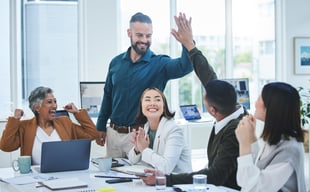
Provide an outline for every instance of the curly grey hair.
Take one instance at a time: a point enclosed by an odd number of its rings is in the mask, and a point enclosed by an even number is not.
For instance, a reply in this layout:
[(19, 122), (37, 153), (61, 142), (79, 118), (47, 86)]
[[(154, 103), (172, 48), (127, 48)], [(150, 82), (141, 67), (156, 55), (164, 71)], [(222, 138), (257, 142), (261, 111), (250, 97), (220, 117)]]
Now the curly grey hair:
[(47, 94), (52, 93), (53, 93), (53, 90), (50, 88), (41, 86), (39, 87), (38, 87), (33, 90), (28, 98), (29, 103), (29, 107), (35, 115), (36, 116), (38, 116), (38, 114), (36, 110), (35, 109), (35, 105), (37, 105), (41, 106), (43, 100), (46, 98)]

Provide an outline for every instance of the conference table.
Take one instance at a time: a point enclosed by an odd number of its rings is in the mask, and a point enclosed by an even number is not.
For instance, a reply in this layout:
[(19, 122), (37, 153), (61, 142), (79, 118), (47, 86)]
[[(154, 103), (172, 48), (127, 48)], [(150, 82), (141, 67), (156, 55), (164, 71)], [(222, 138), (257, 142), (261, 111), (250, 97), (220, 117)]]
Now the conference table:
[[(159, 191), (153, 186), (149, 186), (145, 185), (141, 179), (133, 179), (133, 181), (129, 182), (113, 184), (109, 184), (104, 181), (108, 178), (99, 178), (94, 176), (103, 174), (98, 169), (90, 163), (90, 166), (88, 170), (70, 171), (63, 172), (43, 173), (38, 173), (33, 165), (32, 172), (28, 174), (20, 174), (15, 172), (11, 167), (5, 168), (0, 168), (0, 192), (42, 192), (53, 191), (43, 186), (39, 185), (37, 181), (45, 181), (51, 179), (78, 178), (78, 180), (87, 183), (87, 187), (71, 189), (61, 190), (56, 191), (73, 192), (93, 192), (100, 191), (105, 192), (112, 188), (119, 192), (152, 192)], [(236, 190), (231, 189), (224, 187), (216, 187), (216, 191), (214, 187), (212, 191), (225, 192), (236, 192)], [(166, 189), (160, 191), (171, 192), (175, 190), (171, 187), (167, 187)]]

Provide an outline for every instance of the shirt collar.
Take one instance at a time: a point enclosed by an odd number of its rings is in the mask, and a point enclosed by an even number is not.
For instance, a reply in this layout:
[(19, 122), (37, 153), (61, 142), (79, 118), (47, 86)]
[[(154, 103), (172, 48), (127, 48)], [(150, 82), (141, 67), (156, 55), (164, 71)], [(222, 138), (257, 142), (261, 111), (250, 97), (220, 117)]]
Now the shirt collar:
[(241, 105), (241, 107), (233, 113), (223, 119), (219, 121), (216, 121), (215, 126), (215, 134), (219, 133), (223, 128), (224, 127), (233, 119), (235, 119), (239, 117), (240, 115), (244, 113), (244, 109)]
[[(152, 55), (154, 55), (154, 54), (149, 48), (144, 55), (138, 60), (134, 63), (139, 63), (144, 62), (149, 63), (151, 59)], [(123, 56), (122, 60), (123, 59), (125, 59), (131, 61), (130, 56), (130, 51), (132, 47), (129, 47)]]

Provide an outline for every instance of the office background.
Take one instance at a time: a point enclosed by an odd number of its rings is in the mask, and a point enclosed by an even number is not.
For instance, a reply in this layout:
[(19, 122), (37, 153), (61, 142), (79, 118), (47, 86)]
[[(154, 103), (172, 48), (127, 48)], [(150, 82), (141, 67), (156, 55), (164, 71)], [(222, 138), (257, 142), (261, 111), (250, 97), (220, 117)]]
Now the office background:
[[(179, 55), (180, 47), (169, 33), (174, 24), (172, 17), (180, 11), (186, 12), (189, 16), (193, 16), (193, 29), (198, 48), (210, 49), (204, 52), (210, 61), (215, 67), (220, 78), (234, 78), (245, 77), (250, 79), (250, 93), (252, 107), (256, 99), (260, 88), (264, 83), (276, 80), (288, 82), (297, 87), (309, 87), (309, 75), (296, 75), (294, 68), (294, 54), (293, 37), (309, 37), (310, 31), (308, 18), (309, 14), (305, 5), (309, 4), (307, 0), (289, 1), (258, 0), (253, 2), (260, 5), (261, 15), (272, 15), (258, 21), (253, 19), (252, 23), (240, 23), (244, 29), (255, 28), (249, 32), (256, 33), (260, 30), (260, 44), (255, 48), (250, 65), (236, 70), (235, 55), (240, 47), (231, 44), (239, 44), (234, 38), (235, 28), (229, 29), (230, 23), (234, 24), (247, 14), (248, 1), (240, 0), (236, 1), (226, 0), (219, 1), (215, 17), (211, 18), (203, 12), (195, 11), (195, 9), (206, 10), (210, 5), (217, 6), (211, 1), (201, 1), (197, 0), (191, 4), (185, 0), (161, 1), (157, 3), (162, 10), (161, 14), (153, 13), (157, 2), (151, 1), (100, 0), (60, 1), (26, 1), (16, 0), (12, 1), (4, 0), (1, 4), (1, 25), (6, 27), (0, 33), (1, 43), (0, 47), (1, 61), (0, 81), (1, 87), (0, 100), (0, 119), (3, 119), (17, 107), (27, 108), (26, 97), (35, 86), (46, 85), (54, 89), (60, 106), (71, 101), (80, 106), (79, 81), (104, 81), (111, 58), (124, 51), (129, 45), (129, 40), (126, 35), (126, 31), (130, 17), (136, 11), (141, 10), (152, 17), (154, 28), (154, 38), (152, 48), (158, 53), (162, 52), (175, 57)], [(202, 104), (199, 84), (192, 73), (192, 77), (187, 77), (179, 81), (172, 81), (165, 90), (173, 110), (178, 110), (178, 105), (196, 103), (200, 108)], [(62, 39), (57, 36), (39, 44), (32, 40), (36, 37), (34, 32), (46, 32), (46, 37), (53, 32), (67, 33), (66, 29), (73, 30), (66, 36), (62, 37), (63, 42), (68, 42), (71, 47), (64, 43), (57, 43)], [(211, 36), (216, 23), (220, 23), (224, 33), (214, 49), (205, 38), (217, 38), (217, 36)], [(35, 4), (52, 4), (56, 2), (63, 2), (75, 8), (71, 9), (63, 6), (45, 12), (35, 7)], [(156, 45), (162, 34), (165, 34), (166, 45)], [(57, 26), (57, 19), (69, 24), (74, 27)], [(218, 66), (215, 54), (221, 54), (221, 51), (225, 52), (218, 62), (223, 66)], [(203, 29), (203, 33), (212, 33), (203, 36), (197, 26), (210, 26)], [(71, 57), (57, 58), (65, 51), (70, 53)], [(55, 25), (48, 26), (47, 31), (44, 25), (49, 22), (55, 22)], [(45, 42), (53, 52), (49, 52), (43, 47)], [(213, 53), (209, 50), (220, 49), (221, 45), (225, 48)], [(59, 66), (58, 62), (62, 59), (65, 60), (65, 64)], [(241, 13), (236, 15), (235, 7), (239, 8)], [(75, 22), (69, 22), (70, 17), (76, 17)], [(40, 26), (39, 30), (30, 27), (36, 25)], [(157, 49), (161, 46), (169, 46), (166, 48)], [(63, 90), (71, 90), (69, 94)], [(267, 23), (263, 29), (262, 23)], [(54, 17), (45, 17), (52, 14)], [(252, 68), (250, 73), (246, 70)], [(245, 6), (240, 9), (240, 4)], [(186, 7), (194, 7), (192, 10)], [(258, 54), (254, 52), (264, 52)]]
[[(258, 51), (271, 45), (272, 57), (259, 63), (254, 73), (240, 76), (234, 74), (233, 55), (237, 47), (232, 46), (234, 42), (232, 36), (234, 29), (227, 28), (230, 23), (234, 23), (234, 2), (245, 3), (249, 0), (221, 0), (216, 14), (224, 16), (211, 18), (206, 13), (208, 8), (215, 1), (201, 0), (190, 1), (186, 0), (154, 1), (137, 0), (133, 1), (125, 0), (95, 0), (63, 1), (67, 5), (53, 9), (47, 14), (39, 9), (36, 4), (47, 4), (52, 5), (61, 1), (46, 1), (0, 0), (0, 23), (1, 27), (0, 36), (0, 84), (1, 88), (0, 97), (0, 120), (4, 120), (17, 107), (21, 107), (27, 110), (26, 119), (32, 115), (28, 108), (26, 100), (28, 94), (35, 86), (44, 85), (53, 87), (60, 107), (65, 104), (72, 101), (80, 105), (79, 81), (104, 81), (111, 58), (124, 51), (129, 45), (129, 40), (126, 35), (126, 28), (131, 15), (146, 2), (147, 6), (140, 9), (148, 15), (148, 9), (153, 20), (154, 34), (154, 40), (151, 48), (160, 47), (156, 43), (161, 38), (156, 35), (164, 33), (168, 36), (168, 46), (155, 51), (159, 53), (163, 52), (174, 57), (179, 55), (180, 46), (169, 35), (174, 22), (172, 16), (183, 10), (189, 16), (193, 16), (193, 28), (196, 42), (199, 47), (204, 45), (204, 38), (197, 30), (197, 25), (211, 26), (221, 22), (224, 32), (224, 42), (221, 38), (218, 44), (225, 47), (225, 57), (221, 58), (220, 63), (226, 64), (215, 69), (221, 78), (227, 78), (246, 77), (254, 80), (256, 89), (250, 88), (251, 104), (254, 104), (261, 85), (269, 81), (285, 81), (296, 87), (310, 88), (310, 74), (296, 74), (294, 61), (294, 37), (310, 37), (310, 13), (308, 9), (310, 1), (306, 0), (260, 0), (252, 1), (258, 4), (272, 4), (272, 19), (263, 21), (274, 27), (260, 29), (270, 43), (262, 44)], [(167, 95), (171, 99), (170, 104), (175, 111), (180, 104), (198, 103), (194, 95), (202, 95), (192, 90), (188, 94), (181, 91), (188, 85), (173, 80), (167, 88)], [(36, 31), (30, 26), (39, 26), (41, 30), (49, 20), (54, 26), (45, 31), (47, 36), (51, 32), (59, 30), (59, 33), (64, 33), (68, 36), (48, 39), (49, 47), (54, 49), (53, 55), (47, 54), (47, 58), (39, 58), (46, 50), (32, 40)], [(64, 51), (69, 52), (73, 57), (63, 59), (67, 61), (65, 65), (55, 65)], [(241, 17), (247, 17), (247, 6), (239, 7)], [(211, 52), (206, 51), (206, 55), (213, 65), (216, 60)], [(73, 26), (57, 26), (57, 20), (66, 21)], [(184, 82), (193, 81), (190, 86), (197, 85), (197, 80), (190, 76)], [(193, 11), (186, 7), (188, 2), (193, 3), (188, 7), (200, 8), (205, 11)], [(154, 14), (150, 11), (155, 9), (156, 5), (163, 9), (159, 14)], [(251, 28), (258, 24), (253, 21), (254, 25), (245, 22), (244, 27)], [(58, 42), (60, 38), (65, 42), (71, 42), (70, 47)], [(192, 95), (191, 99), (179, 98), (179, 95)], [(77, 18), (76, 22), (71, 22), (70, 17)], [(166, 28), (160, 28), (158, 24), (164, 24)], [(46, 15), (51, 15), (54, 17), (42, 17)], [(182, 103), (183, 100), (191, 103)], [(265, 69), (264, 73), (259, 69)], [(206, 31), (211, 30), (210, 26)], [(28, 30), (25, 34), (24, 30)]]

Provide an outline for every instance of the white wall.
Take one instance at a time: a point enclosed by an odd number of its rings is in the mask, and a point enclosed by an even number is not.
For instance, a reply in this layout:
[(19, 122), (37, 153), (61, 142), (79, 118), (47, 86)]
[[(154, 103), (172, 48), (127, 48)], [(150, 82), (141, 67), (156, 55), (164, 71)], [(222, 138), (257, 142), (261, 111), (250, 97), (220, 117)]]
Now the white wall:
[(83, 34), (82, 39), (82, 48), (81, 53), (82, 55), (80, 60), (81, 64), (80, 81), (105, 81), (108, 69), (109, 63), (113, 57), (120, 53), (120, 33), (119, 29), (120, 27), (118, 22), (119, 20), (119, 0), (80, 0), (81, 6), (80, 5), (81, 14), (81, 18), (80, 20), (82, 24), (80, 29)]
[[(310, 37), (310, 13), (309, 9), (310, 5), (310, 0), (289, 0), (281, 1), (283, 0), (278, 0), (277, 3), (283, 3), (282, 8), (283, 8), (282, 29), (281, 29), (284, 35), (283, 39), (284, 43), (284, 46), (279, 48), (283, 51), (282, 59), (283, 63), (278, 63), (279, 69), (284, 72), (283, 76), (283, 80), (290, 83), (296, 87), (301, 86), (305, 87), (310, 88), (310, 74), (306, 75), (296, 75), (294, 70), (294, 46), (293, 37)], [(286, 70), (280, 69), (281, 64), (284, 69)]]
[[(287, 0), (283, 1), (279, 0), (276, 2), (282, 2), (283, 14), (282, 12), (283, 18), (282, 28), (284, 36), (283, 39), (285, 45), (281, 47), (283, 55), (282, 54), (283, 60), (283, 66), (287, 70), (280, 70), (285, 72), (283, 76), (285, 77), (286, 81), (290, 83), (296, 87), (301, 86), (306, 88), (310, 88), (310, 74), (304, 75), (296, 75), (294, 69), (294, 44), (293, 37), (310, 37), (310, 13), (309, 9), (310, 5), (310, 0)], [(309, 178), (310, 172), (310, 167), (308, 164), (308, 175), (306, 171), (306, 175), (308, 176), (308, 181), (306, 181), (309, 190), (310, 176)]]

